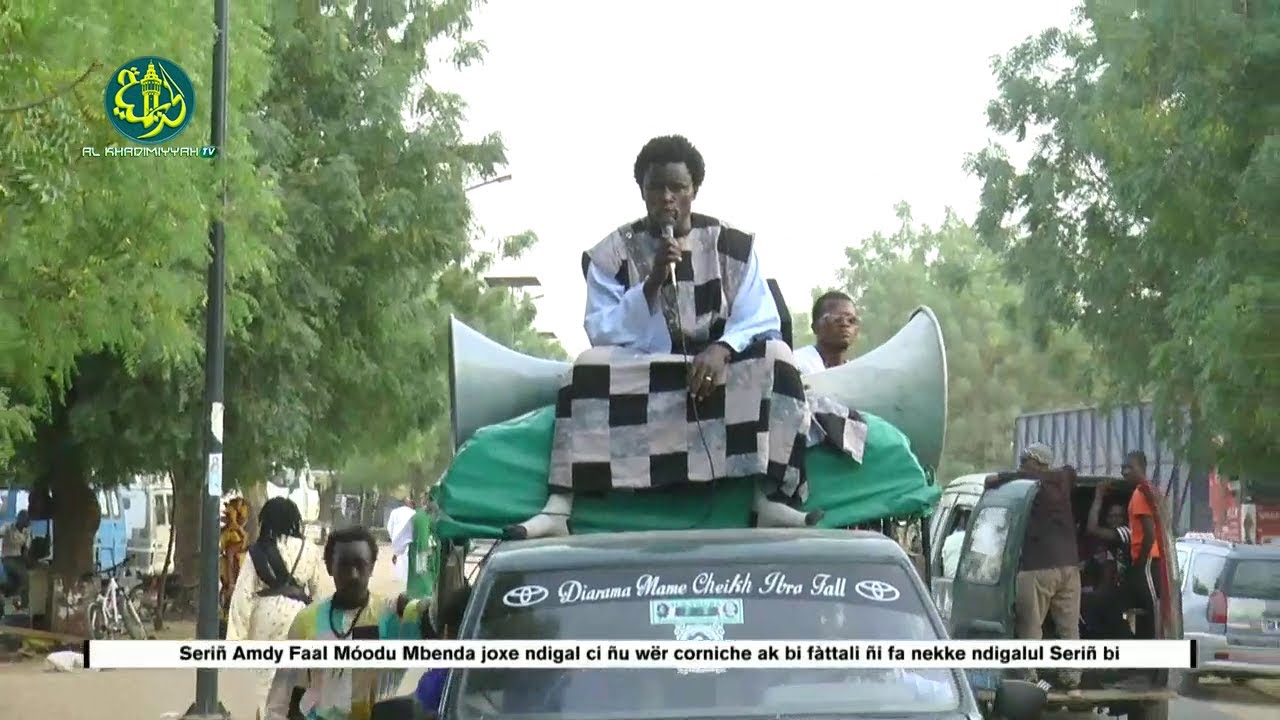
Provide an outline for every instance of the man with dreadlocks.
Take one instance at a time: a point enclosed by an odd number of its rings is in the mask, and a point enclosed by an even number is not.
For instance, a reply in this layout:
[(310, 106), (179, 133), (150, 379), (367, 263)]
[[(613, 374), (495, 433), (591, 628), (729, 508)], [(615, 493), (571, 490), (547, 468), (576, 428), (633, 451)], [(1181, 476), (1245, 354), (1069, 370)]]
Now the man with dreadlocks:
[[(305, 539), (300, 511), (295, 503), (285, 496), (268, 499), (259, 513), (259, 531), (257, 539), (248, 549), (248, 562), (244, 563), (236, 580), (228, 614), (226, 640), (287, 640), (290, 627), (298, 613), (308, 606), (312, 598), (330, 589), (329, 576), (325, 573), (319, 546)], [(259, 674), (259, 720), (268, 717), (266, 704), (274, 673), (272, 669), (254, 670)]]
[(617, 229), (582, 255), (588, 288), (584, 327), (593, 347), (577, 358), (558, 396), (549, 481), (550, 495), (540, 514), (504, 530), (508, 539), (567, 534), (573, 494), (652, 489), (731, 478), (754, 482), (757, 524), (778, 526), (813, 525), (821, 518), (821, 512), (804, 513), (795, 507), (805, 499), (804, 449), (822, 440), (860, 461), (867, 427), (856, 413), (825, 399), (808, 399), (791, 351), (782, 340), (780, 314), (762, 272), (753, 235), (690, 209), (706, 177), (702, 154), (683, 136), (650, 139), (634, 161), (633, 176), (646, 206), (646, 216)]

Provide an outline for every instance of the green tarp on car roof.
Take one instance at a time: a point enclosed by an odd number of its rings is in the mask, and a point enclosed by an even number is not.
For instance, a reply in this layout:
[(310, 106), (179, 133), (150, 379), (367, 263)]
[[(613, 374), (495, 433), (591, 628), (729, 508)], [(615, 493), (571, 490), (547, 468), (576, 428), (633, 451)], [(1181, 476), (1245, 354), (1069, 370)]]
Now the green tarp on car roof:
[[(480, 429), (458, 452), (435, 494), (442, 515), (435, 526), (439, 537), (449, 539), (500, 538), (503, 526), (523, 521), (541, 510), (546, 500), (555, 408), (548, 406), (505, 422)], [(878, 417), (863, 413), (868, 429), (862, 464), (823, 445), (808, 449), (809, 497), (803, 509), (824, 509), (823, 527), (845, 527), (887, 517), (907, 517), (928, 514), (941, 494), (911, 451), (908, 440), (898, 429)], [(714, 484), (691, 484), (676, 490), (612, 493), (606, 497), (575, 497), (571, 522), (572, 533), (750, 527), (752, 492), (749, 482), (725, 480)]]

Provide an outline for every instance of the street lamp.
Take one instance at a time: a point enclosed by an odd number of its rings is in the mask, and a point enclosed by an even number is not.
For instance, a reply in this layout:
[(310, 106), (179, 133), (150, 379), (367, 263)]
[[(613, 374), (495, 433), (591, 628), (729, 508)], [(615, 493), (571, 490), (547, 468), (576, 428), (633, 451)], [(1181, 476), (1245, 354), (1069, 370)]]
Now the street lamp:
[(531, 287), (540, 287), (541, 283), (536, 276), (487, 276), (483, 279), (491, 287), (501, 287), (511, 289), (521, 289)]
[(489, 179), (468, 187), (464, 191), (469, 192), (483, 186), (487, 185), (500, 183), (508, 181), (512, 179), (512, 175), (509, 174), (504, 175)]
[[(220, 183), (221, 208), (215, 212), (210, 229), (211, 253), (208, 274), (205, 369), (209, 421), (207, 437), (206, 480), (202, 501), (200, 536), (200, 587), (197, 624), (197, 638), (203, 640), (219, 640), (219, 528), (223, 467), (224, 376), (225, 337), (224, 326), (225, 270), (225, 232), (223, 216), (228, 205), (227, 185), (223, 179)], [(217, 148), (214, 162), (221, 163), (226, 156), (229, 0), (214, 0), (216, 34), (213, 59), (211, 111), (211, 145)], [(196, 669), (195, 703), (187, 710), (184, 720), (226, 720), (230, 716), (218, 699), (218, 670), (213, 668)]]
[[(489, 286), (495, 288), (505, 288), (512, 292), (532, 287), (540, 287), (541, 283), (536, 276), (486, 276), (484, 279)], [(509, 341), (513, 346), (515, 342), (516, 329), (512, 326)]]

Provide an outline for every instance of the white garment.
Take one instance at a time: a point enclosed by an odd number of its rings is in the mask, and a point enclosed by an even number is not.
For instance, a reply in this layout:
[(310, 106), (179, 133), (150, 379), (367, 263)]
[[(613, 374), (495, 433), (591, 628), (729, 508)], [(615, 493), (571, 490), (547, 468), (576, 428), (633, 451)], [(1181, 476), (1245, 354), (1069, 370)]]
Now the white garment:
[[(258, 576), (251, 557), (246, 553), (233, 592), (228, 613), (227, 640), (287, 640), (290, 627), (296, 614), (307, 606), (303, 603), (283, 596), (260, 597), (257, 593), (266, 588)], [(293, 571), (293, 576), (313, 598), (333, 594), (332, 581), (324, 565), (321, 547), (303, 538), (286, 537), (278, 539), (277, 546), (285, 565)], [(259, 674), (259, 718), (267, 718), (267, 698), (274, 674), (274, 669), (260, 669), (253, 671)]]
[[(630, 348), (643, 353), (668, 353), (672, 352), (671, 333), (663, 313), (649, 305), (641, 282), (625, 290), (622, 284), (592, 263), (587, 274), (587, 299), (584, 327), (593, 347), (610, 345)], [(780, 317), (772, 294), (760, 270), (757, 256), (753, 250), (741, 285), (732, 303), (721, 341), (740, 353), (758, 335), (780, 328)]]
[(31, 541), (30, 528), (19, 528), (16, 522), (11, 522), (0, 529), (0, 553), (3, 557), (12, 558), (21, 558), (24, 551)]
[(954, 578), (958, 569), (958, 564), (964, 540), (967, 531), (958, 529), (950, 534), (944, 541), (942, 549), (942, 567), (943, 576), (947, 578)]
[(393, 574), (401, 586), (401, 590), (407, 587), (408, 575), (408, 549), (412, 539), (412, 520), (416, 511), (410, 507), (402, 505), (389, 514), (386, 527), (392, 545), (393, 559)]
[(816, 345), (809, 345), (797, 349), (792, 353), (796, 364), (802, 375), (820, 372), (827, 369)]

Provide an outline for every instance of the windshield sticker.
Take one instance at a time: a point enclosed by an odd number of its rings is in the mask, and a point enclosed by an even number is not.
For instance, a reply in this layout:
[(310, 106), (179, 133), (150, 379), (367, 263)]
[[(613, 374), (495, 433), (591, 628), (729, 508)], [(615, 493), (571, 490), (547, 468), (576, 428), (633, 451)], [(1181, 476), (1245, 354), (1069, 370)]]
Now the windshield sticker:
[(520, 608), (539, 604), (549, 596), (549, 592), (546, 588), (539, 585), (525, 585), (510, 589), (503, 596), (503, 601), (506, 606)]
[(862, 597), (877, 602), (894, 602), (901, 596), (899, 590), (891, 584), (878, 580), (862, 580), (855, 585), (855, 592)]
[(555, 592), (561, 605), (608, 600), (700, 596), (721, 596), (726, 595), (772, 597), (848, 598), (848, 579), (824, 572), (793, 576), (781, 571), (773, 571), (759, 576), (749, 572), (739, 572), (727, 577), (711, 572), (698, 573), (690, 582), (670, 581), (657, 574), (643, 574), (630, 584), (592, 586), (579, 580), (568, 580), (561, 583)]
[(739, 599), (711, 598), (675, 599), (649, 602), (650, 625), (743, 624), (743, 602)]
[[(701, 641), (720, 642), (725, 640), (725, 628), (718, 621), (678, 624), (674, 626), (676, 641)], [(677, 668), (677, 674), (681, 675), (706, 673), (721, 674), (727, 672), (726, 668), (712, 668)], [(737, 616), (741, 618), (741, 612)]]

